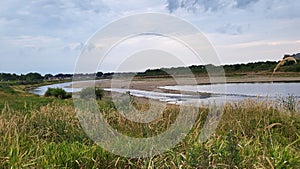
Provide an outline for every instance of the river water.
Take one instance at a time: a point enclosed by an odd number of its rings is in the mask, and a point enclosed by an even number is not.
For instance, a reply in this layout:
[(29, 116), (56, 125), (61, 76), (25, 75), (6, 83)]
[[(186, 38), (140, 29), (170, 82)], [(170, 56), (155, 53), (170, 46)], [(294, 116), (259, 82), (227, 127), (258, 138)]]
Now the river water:
[[(253, 98), (263, 100), (265, 99), (272, 100), (292, 95), (300, 100), (300, 83), (228, 83), (226, 84), (198, 85), (171, 86), (162, 86), (158, 88), (165, 89), (183, 91), (194, 92), (194, 94), (176, 94), (166, 93), (154, 91), (147, 91), (131, 89), (127, 89), (105, 88), (104, 90), (108, 91), (112, 91), (121, 93), (125, 93), (130, 92), (131, 95), (139, 97), (143, 97), (162, 101), (175, 104), (181, 104), (198, 102), (209, 103), (214, 102), (219, 103), (223, 103), (229, 101), (237, 101), (249, 98)], [(39, 95), (44, 95), (48, 88), (62, 88), (68, 92), (79, 92), (82, 88), (73, 88), (69, 87), (74, 83), (73, 82), (63, 83), (44, 86), (39, 87), (29, 92)], [(101, 81), (95, 81), (100, 83)], [(202, 94), (207, 93), (209, 94)]]

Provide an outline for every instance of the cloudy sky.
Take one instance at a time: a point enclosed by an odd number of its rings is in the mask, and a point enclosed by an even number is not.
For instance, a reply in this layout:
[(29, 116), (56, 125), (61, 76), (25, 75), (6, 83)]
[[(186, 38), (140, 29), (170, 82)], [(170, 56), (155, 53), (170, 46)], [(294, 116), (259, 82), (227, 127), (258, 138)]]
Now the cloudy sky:
[[(300, 1), (290, 0), (125, 0), (25, 0), (0, 1), (0, 72), (4, 72), (25, 73), (33, 71), (43, 73), (72, 73), (77, 59), (84, 45), (91, 36), (97, 31), (111, 22), (122, 17), (148, 12), (155, 12), (173, 15), (189, 22), (197, 27), (208, 39), (214, 47), (219, 57), (222, 64), (240, 63), (269, 60), (279, 60), (286, 53), (296, 53), (300, 52), (300, 13), (298, 12), (300, 8)], [(108, 66), (102, 71), (110, 71)]]

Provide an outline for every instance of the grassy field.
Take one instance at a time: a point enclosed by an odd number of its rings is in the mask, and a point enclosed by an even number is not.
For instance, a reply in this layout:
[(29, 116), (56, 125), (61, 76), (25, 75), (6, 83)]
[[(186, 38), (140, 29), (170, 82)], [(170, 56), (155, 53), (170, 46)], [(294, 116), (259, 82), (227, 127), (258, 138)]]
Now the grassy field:
[[(74, 110), (72, 99), (63, 100), (52, 98), (47, 98), (30, 95), (21, 91), (28, 86), (19, 86), (1, 85), (0, 92), (0, 168), (299, 168), (300, 164), (300, 115), (287, 105), (294, 104), (287, 98), (282, 98), (274, 107), (266, 102), (258, 102), (254, 100), (248, 100), (238, 103), (227, 104), (224, 108), (223, 115), (216, 131), (208, 141), (202, 143), (197, 140), (208, 114), (208, 108), (202, 107), (199, 111), (197, 121), (187, 137), (173, 148), (162, 154), (147, 158), (125, 158), (113, 154), (96, 145), (83, 131)], [(179, 110), (178, 106), (170, 105), (166, 108), (162, 117), (150, 125), (136, 123), (123, 119), (115, 108), (109, 98), (105, 98), (98, 102), (99, 108), (110, 125), (121, 130), (125, 134), (138, 137), (154, 135), (169, 128), (176, 118)], [(146, 109), (150, 106), (146, 103), (134, 103), (138, 109)]]

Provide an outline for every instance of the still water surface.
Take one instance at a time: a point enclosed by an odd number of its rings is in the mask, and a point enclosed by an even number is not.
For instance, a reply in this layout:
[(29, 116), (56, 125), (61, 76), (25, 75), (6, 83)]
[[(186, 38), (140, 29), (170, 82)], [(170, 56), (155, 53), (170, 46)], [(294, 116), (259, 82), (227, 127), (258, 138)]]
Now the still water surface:
[[(181, 104), (186, 104), (198, 102), (209, 103), (214, 102), (219, 103), (223, 103), (227, 101), (237, 101), (249, 98), (256, 98), (261, 100), (265, 99), (274, 100), (280, 97), (284, 97), (292, 95), (300, 99), (300, 83), (229, 83), (225, 84), (199, 85), (170, 86), (162, 86), (158, 88), (165, 89), (183, 91), (188, 91), (196, 93), (194, 94), (175, 94), (159, 92), (138, 90), (132, 89), (127, 89), (105, 88), (104, 90), (108, 91), (112, 91), (121, 93), (125, 93), (129, 91), (131, 95), (139, 97), (151, 98), (170, 103)], [(82, 88), (69, 88), (74, 82), (70, 82), (66, 83), (63, 83), (44, 86), (39, 87), (29, 92), (39, 95), (44, 95), (48, 88), (62, 88), (68, 92), (79, 92)], [(212, 95), (203, 95), (198, 93), (209, 93)]]

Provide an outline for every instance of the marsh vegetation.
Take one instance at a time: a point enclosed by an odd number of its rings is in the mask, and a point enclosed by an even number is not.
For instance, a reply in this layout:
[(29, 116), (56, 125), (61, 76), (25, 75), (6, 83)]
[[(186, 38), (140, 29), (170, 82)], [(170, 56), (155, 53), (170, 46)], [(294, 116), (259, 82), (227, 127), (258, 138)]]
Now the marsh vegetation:
[[(290, 108), (290, 104), (296, 104), (293, 99), (287, 98), (278, 101), (278, 106), (273, 106), (266, 102), (258, 101), (254, 99), (225, 105), (223, 115), (216, 131), (206, 142), (201, 143), (198, 138), (208, 114), (209, 108), (200, 108), (196, 122), (188, 136), (173, 148), (162, 154), (147, 158), (126, 158), (118, 156), (106, 151), (92, 141), (83, 131), (75, 113), (71, 98), (63, 100), (51, 97), (47, 98), (29, 95), (21, 92), (13, 92), (18, 90), (15, 86), (0, 92), (1, 97), (0, 104), (0, 165), (5, 168), (24, 168), (28, 167), (39, 168), (297, 168), (300, 164), (300, 116), (295, 110)], [(173, 123), (178, 113), (178, 106), (174, 105), (167, 106), (162, 116), (151, 124), (140, 124), (123, 119), (109, 98), (105, 97), (97, 101), (99, 108), (109, 124), (123, 133), (135, 137), (142, 137), (155, 135), (164, 131)], [(150, 107), (147, 102), (136, 102), (135, 106), (142, 110)]]

